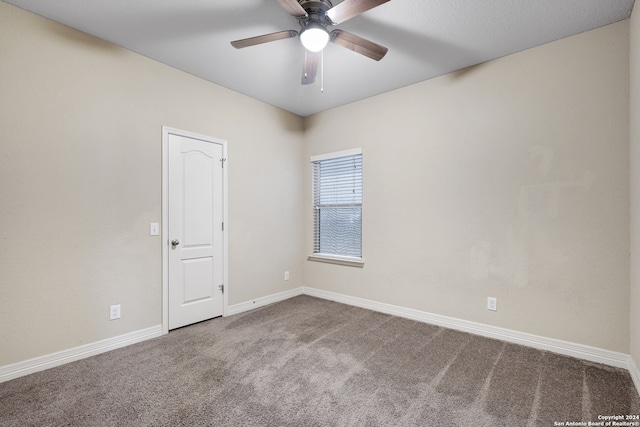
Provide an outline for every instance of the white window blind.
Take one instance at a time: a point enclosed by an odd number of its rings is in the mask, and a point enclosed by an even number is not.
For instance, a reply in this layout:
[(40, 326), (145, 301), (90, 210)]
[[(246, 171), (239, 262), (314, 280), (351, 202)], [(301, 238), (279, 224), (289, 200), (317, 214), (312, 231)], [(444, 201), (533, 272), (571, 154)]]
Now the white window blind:
[(361, 258), (362, 254), (361, 232), (362, 228), (362, 153), (336, 157), (322, 156), (321, 160), (313, 160), (313, 192), (314, 226), (314, 254)]

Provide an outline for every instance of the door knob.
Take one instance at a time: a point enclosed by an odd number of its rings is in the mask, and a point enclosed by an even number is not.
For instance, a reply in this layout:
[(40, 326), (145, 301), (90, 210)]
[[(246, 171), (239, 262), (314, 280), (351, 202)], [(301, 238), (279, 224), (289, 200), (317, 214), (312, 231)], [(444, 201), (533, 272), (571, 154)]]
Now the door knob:
[(174, 238), (171, 242), (171, 244), (174, 248), (178, 245), (180, 244), (179, 240), (175, 239)]

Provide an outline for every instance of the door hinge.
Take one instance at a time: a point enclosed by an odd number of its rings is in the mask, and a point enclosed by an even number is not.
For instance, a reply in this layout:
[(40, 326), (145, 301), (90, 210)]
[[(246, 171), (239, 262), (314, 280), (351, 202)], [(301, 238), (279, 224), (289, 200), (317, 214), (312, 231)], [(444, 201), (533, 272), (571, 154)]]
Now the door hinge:
[(222, 222), (222, 226), (221, 227), (223, 232), (224, 230), (224, 222)]
[(221, 158), (220, 160), (222, 164), (222, 168), (224, 168), (224, 165), (227, 159), (225, 158)]
[(222, 285), (219, 285), (219, 288), (223, 294), (224, 292), (224, 284), (220, 284)]

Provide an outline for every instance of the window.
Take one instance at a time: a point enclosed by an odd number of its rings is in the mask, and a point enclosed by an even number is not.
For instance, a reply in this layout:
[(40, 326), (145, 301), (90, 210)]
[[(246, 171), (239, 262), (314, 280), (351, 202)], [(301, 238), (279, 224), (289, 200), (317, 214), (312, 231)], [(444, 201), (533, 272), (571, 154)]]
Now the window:
[(313, 254), (309, 259), (322, 261), (361, 265), (362, 261), (362, 158), (361, 149), (347, 151), (312, 157), (313, 169), (313, 216), (314, 225)]

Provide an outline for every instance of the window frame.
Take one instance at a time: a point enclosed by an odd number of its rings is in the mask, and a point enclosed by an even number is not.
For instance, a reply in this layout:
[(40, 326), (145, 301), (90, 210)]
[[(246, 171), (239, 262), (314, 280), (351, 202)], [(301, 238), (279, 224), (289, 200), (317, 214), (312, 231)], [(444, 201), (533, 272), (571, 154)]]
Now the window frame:
[[(315, 248), (312, 247), (312, 254), (308, 256), (307, 260), (333, 264), (358, 267), (364, 267), (364, 259), (362, 253), (362, 238), (363, 234), (361, 225), (360, 233), (361, 245), (361, 257), (357, 257), (337, 255), (321, 253), (314, 253)], [(312, 176), (311, 187), (311, 209), (314, 216), (315, 205), (314, 202), (315, 192), (314, 173), (315, 163), (326, 160), (330, 160), (345, 157), (358, 155), (362, 156), (362, 148), (352, 149), (310, 156), (310, 161), (312, 168), (311, 172)], [(315, 222), (312, 226), (312, 246), (315, 240), (316, 228)], [(361, 215), (362, 213), (364, 202), (360, 203)], [(363, 172), (364, 174), (364, 165)]]

